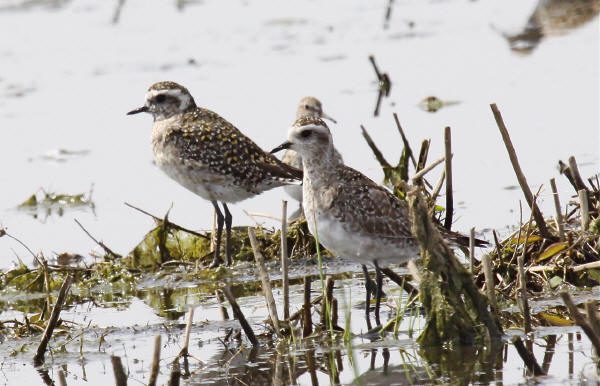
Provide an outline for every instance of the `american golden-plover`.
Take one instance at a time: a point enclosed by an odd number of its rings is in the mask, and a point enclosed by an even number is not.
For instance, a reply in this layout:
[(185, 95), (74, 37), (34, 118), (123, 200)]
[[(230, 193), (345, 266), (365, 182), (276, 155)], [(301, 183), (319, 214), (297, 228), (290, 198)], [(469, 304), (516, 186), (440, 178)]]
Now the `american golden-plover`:
[[(296, 119), (307, 117), (311, 117), (324, 118), (336, 123), (334, 119), (324, 113), (321, 102), (315, 97), (308, 96), (301, 99), (298, 106), (296, 114)], [(295, 168), (302, 169), (302, 158), (295, 150), (287, 149), (284, 153), (281, 161)], [(293, 199), (302, 203), (302, 187), (298, 185), (289, 185), (284, 187), (284, 189)], [(335, 153), (340, 157), (339, 153)]]
[[(271, 152), (287, 149), (298, 151), (303, 160), (303, 205), (310, 232), (328, 249), (341, 256), (348, 257), (363, 265), (373, 263), (376, 270), (376, 301), (375, 316), (377, 325), (380, 325), (379, 309), (382, 293), (382, 273), (380, 268), (392, 264), (400, 264), (419, 256), (419, 247), (410, 230), (407, 203), (359, 172), (345, 165), (336, 154), (330, 131), (323, 121), (315, 117), (299, 118), (289, 129), (288, 140)], [(365, 313), (369, 327), (370, 292), (367, 284)]]
[[(230, 241), (232, 218), (226, 203), (234, 203), (259, 194), (270, 189), (292, 183), (302, 178), (302, 172), (289, 166), (264, 151), (229, 122), (214, 112), (197, 106), (192, 96), (186, 88), (174, 82), (165, 81), (153, 84), (146, 93), (144, 106), (131, 111), (127, 115), (145, 112), (149, 113), (154, 117), (151, 139), (155, 164), (170, 177), (186, 188), (212, 203), (217, 214), (217, 235), (212, 268), (222, 263), (220, 248), (223, 224), (226, 228), (226, 263), (231, 265), (231, 250)], [(219, 208), (218, 201), (223, 204), (224, 216)]]

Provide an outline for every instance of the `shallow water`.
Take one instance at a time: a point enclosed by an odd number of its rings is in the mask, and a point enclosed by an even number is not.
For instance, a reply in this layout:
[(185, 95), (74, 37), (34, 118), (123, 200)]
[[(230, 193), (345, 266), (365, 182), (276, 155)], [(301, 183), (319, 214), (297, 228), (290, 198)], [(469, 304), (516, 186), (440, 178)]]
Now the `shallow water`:
[[(395, 0), (388, 29), (383, 28), (386, 1), (309, 1), (221, 2), (217, 1), (175, 2), (141, 0), (124, 2), (118, 22), (113, 23), (117, 2), (15, 1), (0, 3), (0, 113), (0, 164), (0, 224), (34, 250), (49, 257), (65, 251), (87, 255), (97, 247), (72, 221), (77, 217), (90, 232), (121, 254), (132, 249), (152, 225), (152, 220), (122, 205), (127, 201), (160, 216), (173, 204), (169, 219), (191, 229), (209, 229), (212, 219), (212, 207), (169, 179), (152, 165), (149, 138), (151, 119), (147, 116), (125, 117), (126, 112), (142, 104), (146, 87), (158, 80), (176, 80), (189, 88), (198, 104), (219, 112), (267, 150), (283, 142), (301, 96), (316, 95), (339, 124), (331, 126), (335, 142), (347, 163), (378, 181), (383, 175), (359, 131), (362, 123), (392, 163), (400, 155), (401, 145), (391, 114), (397, 112), (415, 152), (424, 138), (432, 138), (431, 161), (442, 155), (442, 127), (452, 126), (455, 202), (455, 230), (503, 228), (518, 221), (518, 201), (523, 199), (518, 185), (488, 105), (494, 102), (500, 107), (532, 190), (543, 184), (542, 209), (548, 217), (553, 211), (547, 180), (556, 177), (563, 205), (574, 192), (556, 169), (557, 160), (576, 155), (583, 178), (599, 172), (599, 27), (598, 16), (557, 36), (545, 36), (529, 54), (512, 51), (502, 33), (515, 34), (523, 28), (536, 6), (536, 0), (444, 1)], [(184, 311), (191, 305), (197, 306), (191, 351), (211, 364), (205, 368), (192, 363), (192, 382), (222, 381), (227, 354), (218, 340), (236, 323), (222, 321), (213, 297), (192, 292), (166, 305), (148, 294), (157, 283), (150, 281), (140, 287), (140, 295), (114, 308), (100, 308), (84, 303), (65, 313), (64, 318), (96, 326), (85, 335), (85, 360), (80, 359), (78, 342), (69, 343), (68, 354), (56, 355), (49, 370), (54, 380), (58, 364), (67, 363), (69, 385), (113, 382), (108, 354), (122, 355), (134, 379), (147, 380), (153, 334), (163, 333), (163, 356), (173, 358), (181, 347), (182, 327), (168, 327), (169, 318), (184, 324)], [(578, 383), (591, 372), (590, 343), (585, 337), (567, 344), (571, 328), (537, 332), (535, 354), (541, 362), (546, 334), (559, 334), (547, 384)], [(375, 368), (383, 371), (383, 344), (369, 346), (367, 338), (353, 340), (356, 370), (351, 366), (344, 347), (317, 348), (315, 355), (324, 366), (323, 356), (342, 351), (340, 381), (345, 384), (369, 370), (371, 350), (376, 350)], [(92, 185), (94, 206), (32, 213), (14, 209), (40, 187), (57, 193), (88, 193)], [(404, 362), (442, 382), (453, 373), (417, 356), (415, 343), (405, 335), (389, 344), (389, 367), (402, 383)], [(289, 361), (306, 369), (307, 347), (262, 352), (247, 364), (232, 363), (230, 373), (249, 367), (269, 378), (281, 362), (286, 384)], [(231, 207), (235, 225), (254, 224), (241, 210), (279, 216), (283, 190), (274, 190)], [(32, 352), (5, 359), (0, 372), (4, 384), (18, 384), (40, 378), (29, 362)], [(500, 378), (503, 384), (524, 382), (521, 360), (510, 344), (502, 372), (482, 370), (480, 380)], [(391, 96), (383, 100), (379, 117), (372, 117), (377, 93), (376, 77), (367, 58), (371, 53), (392, 81)], [(5, 237), (0, 240), (0, 267), (7, 268), (17, 255), (27, 262), (31, 260), (23, 246)], [(240, 300), (258, 326), (267, 313), (262, 298), (255, 296)], [(418, 107), (418, 102), (431, 95), (459, 103), (429, 114)], [(365, 296), (357, 280), (347, 280), (336, 291), (350, 291), (353, 305)], [(365, 331), (360, 310), (353, 307), (352, 332)], [(330, 376), (320, 368), (313, 373), (319, 383), (330, 383)], [(3, 342), (3, 355), (22, 346), (22, 342)], [(298, 372), (297, 383), (311, 383), (313, 372)], [(1, 309), (0, 319), (19, 317), (17, 310)], [(109, 328), (106, 345), (98, 350), (98, 337)], [(300, 301), (300, 288), (294, 286), (294, 305)], [(344, 269), (360, 273), (360, 267), (345, 264)], [(440, 171), (434, 170), (428, 180), (435, 182)], [(162, 383), (169, 377), (163, 366)]]
[[(294, 117), (297, 101), (306, 94), (320, 97), (327, 113), (340, 122), (332, 127), (335, 142), (347, 163), (379, 181), (383, 174), (360, 134), (359, 124), (364, 124), (391, 163), (399, 156), (401, 143), (390, 113), (397, 112), (415, 152), (424, 138), (432, 138), (430, 160), (442, 155), (442, 129), (452, 126), (456, 230), (500, 228), (518, 221), (518, 200), (523, 199), (509, 161), (488, 104), (496, 101), (503, 114), (532, 190), (556, 176), (563, 203), (573, 192), (556, 169), (557, 160), (576, 155), (584, 178), (599, 171), (598, 17), (562, 35), (544, 38), (529, 55), (515, 53), (501, 34), (520, 31), (535, 7), (535, 1), (395, 1), (388, 29), (382, 28), (386, 2), (334, 1), (325, 5), (310, 1), (233, 2), (225, 6), (217, 1), (192, 2), (179, 9), (171, 1), (125, 1), (117, 24), (112, 23), (116, 2), (12, 2), (0, 8), (0, 32), (7, 37), (0, 45), (0, 120), (2, 127), (0, 158), (3, 167), (0, 212), (1, 223), (35, 251), (87, 253), (97, 246), (71, 221), (76, 216), (91, 233), (124, 254), (137, 243), (152, 221), (122, 205), (127, 201), (160, 216), (173, 204), (170, 219), (193, 230), (210, 228), (212, 207), (166, 177), (152, 165), (149, 142), (150, 116), (125, 116), (125, 112), (142, 104), (146, 88), (155, 81), (171, 79), (188, 86), (199, 104), (219, 112), (267, 150), (282, 142)], [(39, 188), (69, 194), (88, 192), (92, 186), (96, 210), (34, 218), (12, 210)], [(279, 200), (287, 198), (280, 188), (232, 206), (235, 225), (253, 224), (241, 209), (278, 216), (280, 212)], [(391, 97), (384, 99), (379, 117), (372, 117), (377, 92), (374, 72), (367, 58), (371, 53), (392, 81)], [(418, 102), (432, 94), (444, 100), (461, 102), (432, 114), (419, 109)], [(12, 259), (11, 248), (27, 260), (29, 255), (18, 244), (2, 239), (3, 267)], [(548, 186), (541, 193), (542, 208), (549, 217), (553, 212)], [(47, 159), (61, 150), (90, 152), (60, 158), (62, 162)], [(441, 170), (435, 170), (429, 178), (434, 184)]]

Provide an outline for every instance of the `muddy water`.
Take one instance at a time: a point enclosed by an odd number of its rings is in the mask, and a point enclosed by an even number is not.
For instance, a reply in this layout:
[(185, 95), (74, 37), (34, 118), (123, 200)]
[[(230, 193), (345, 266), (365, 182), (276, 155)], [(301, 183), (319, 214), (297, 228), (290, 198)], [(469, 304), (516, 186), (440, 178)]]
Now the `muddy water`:
[[(519, 191), (488, 104), (499, 104), (529, 182), (534, 189), (556, 176), (564, 203), (572, 192), (555, 168), (557, 161), (576, 155), (583, 177), (599, 172), (599, 44), (597, 16), (573, 23), (555, 34), (548, 26), (545, 35), (512, 48), (504, 35), (518, 36), (534, 12), (536, 0), (424, 2), (415, 0), (395, 1), (388, 28), (384, 28), (385, 1), (276, 2), (220, 1), (172, 2), (140, 0), (126, 1), (115, 18), (117, 1), (11, 1), (0, 3), (0, 164), (0, 223), (35, 251), (43, 251), (48, 256), (65, 251), (87, 254), (97, 246), (72, 222), (77, 217), (90, 232), (121, 253), (129, 251), (153, 224), (150, 219), (122, 205), (128, 201), (160, 216), (173, 204), (170, 219), (192, 229), (209, 229), (212, 207), (167, 178), (152, 165), (149, 143), (150, 117), (125, 117), (125, 113), (143, 103), (144, 90), (156, 80), (175, 80), (189, 87), (199, 105), (218, 111), (267, 150), (281, 142), (293, 118), (297, 101), (307, 94), (321, 98), (326, 112), (339, 121), (332, 129), (336, 144), (347, 163), (379, 181), (383, 175), (358, 131), (362, 123), (392, 163), (400, 153), (400, 142), (390, 114), (396, 111), (415, 150), (423, 138), (432, 138), (431, 160), (442, 154), (442, 128), (448, 125), (453, 129), (456, 230), (498, 228), (517, 222)], [(78, 343), (70, 343), (68, 353), (55, 356), (55, 365), (67, 363), (69, 384), (101, 384), (113, 379), (106, 353), (124, 356), (133, 378), (146, 381), (152, 336), (160, 332), (167, 343), (162, 354), (171, 359), (181, 346), (181, 327), (163, 326), (169, 314), (182, 324), (185, 307), (199, 304), (193, 338), (196, 353), (210, 364), (205, 368), (192, 364), (193, 378), (198, 383), (223, 380), (225, 363), (231, 355), (218, 340), (233, 323), (219, 321), (218, 307), (210, 297), (192, 296), (163, 309), (142, 295), (109, 310), (85, 304), (67, 312), (67, 318), (96, 326), (84, 335), (85, 361), (80, 365)], [(344, 384), (369, 371), (373, 349), (377, 355), (369, 380), (385, 366), (383, 345), (368, 346), (368, 340), (355, 338), (354, 369), (344, 347), (316, 348), (314, 355), (321, 368), (310, 371), (310, 348), (293, 348), (257, 353), (247, 365), (231, 361), (232, 373), (249, 368), (271, 378), (276, 369), (299, 383), (330, 382), (323, 357), (332, 355)], [(549, 383), (576, 382), (590, 370), (590, 342), (564, 335), (575, 330), (560, 330)], [(62, 193), (87, 193), (93, 184), (94, 210), (86, 206), (63, 212), (52, 209), (33, 214), (13, 209), (39, 188)], [(415, 344), (406, 335), (389, 343), (388, 372), (406, 377), (405, 364), (418, 375), (424, 372), (447, 381), (451, 373), (417, 356)], [(275, 190), (232, 207), (235, 226), (253, 223), (241, 210), (279, 215), (284, 192)], [(39, 380), (25, 353), (4, 361), (0, 375), (6, 385)], [(372, 54), (392, 81), (391, 96), (383, 100), (379, 117), (372, 117), (378, 87), (367, 57)], [(501, 369), (492, 375), (509, 384), (523, 381), (522, 363), (511, 346)], [(28, 262), (28, 253), (18, 244), (3, 237), (0, 241), (0, 267), (9, 267), (15, 253)], [(431, 95), (458, 103), (431, 114), (417, 107), (420, 100)], [(266, 312), (261, 297), (249, 297), (242, 302), (258, 327)], [(365, 296), (358, 282), (350, 280), (337, 290), (350, 292), (353, 305)], [(353, 309), (352, 332), (364, 330), (360, 309)], [(547, 186), (541, 194), (542, 209), (550, 216), (552, 205)], [(541, 336), (559, 332), (542, 330), (535, 349), (539, 359), (546, 345)], [(23, 346), (21, 342), (3, 342), (3, 356)], [(3, 309), (1, 319), (20, 317), (20, 312)], [(98, 338), (110, 327), (106, 346), (98, 348)], [(289, 374), (290, 363), (297, 363), (296, 378)], [(57, 366), (48, 369), (55, 380)], [(436, 181), (439, 171), (434, 171), (429, 180)], [(301, 290), (293, 288), (298, 303)]]

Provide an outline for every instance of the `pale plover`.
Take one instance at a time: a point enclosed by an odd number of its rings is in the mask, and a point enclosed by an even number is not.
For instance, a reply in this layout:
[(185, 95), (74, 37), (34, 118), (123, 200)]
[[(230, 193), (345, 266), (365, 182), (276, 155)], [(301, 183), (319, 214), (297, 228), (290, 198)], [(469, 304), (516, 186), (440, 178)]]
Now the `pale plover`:
[[(297, 151), (303, 158), (303, 205), (309, 229), (326, 248), (342, 256), (351, 258), (363, 265), (371, 262), (375, 265), (377, 286), (375, 316), (377, 325), (380, 325), (379, 312), (383, 276), (380, 267), (392, 264), (400, 264), (419, 256), (419, 247), (410, 230), (407, 203), (359, 172), (345, 165), (336, 154), (331, 134), (326, 124), (318, 118), (308, 117), (297, 120), (289, 129), (288, 140), (271, 152), (289, 149)], [(368, 326), (370, 326), (369, 315), (370, 292), (367, 287), (367, 303), (365, 309)]]
[[(227, 205), (254, 196), (272, 188), (288, 184), (301, 179), (302, 172), (289, 166), (264, 151), (229, 122), (214, 112), (197, 106), (192, 96), (186, 88), (174, 82), (157, 82), (148, 89), (144, 106), (129, 112), (128, 115), (147, 112), (153, 115), (154, 123), (152, 129), (151, 140), (155, 164), (170, 177), (186, 188), (212, 203), (217, 215), (217, 240), (212, 267), (221, 265), (220, 248), (223, 224), (226, 228), (226, 263), (231, 265), (231, 254), (230, 241), (232, 218)], [(223, 203), (224, 217), (218, 205), (219, 201)]]

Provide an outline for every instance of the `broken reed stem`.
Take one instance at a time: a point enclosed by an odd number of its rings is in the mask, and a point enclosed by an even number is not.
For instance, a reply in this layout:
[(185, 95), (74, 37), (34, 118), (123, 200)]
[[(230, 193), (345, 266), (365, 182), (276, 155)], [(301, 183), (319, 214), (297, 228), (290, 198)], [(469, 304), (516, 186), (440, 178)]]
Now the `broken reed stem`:
[(338, 303), (337, 298), (332, 298), (331, 305), (332, 310), (331, 311), (331, 324), (334, 329), (338, 327)]
[(452, 155), (451, 150), (451, 129), (447, 126), (444, 130), (445, 159), (446, 192), (446, 216), (444, 222), (444, 227), (450, 231), (452, 225), (453, 209), (452, 177), (452, 168), (451, 159)]
[(574, 156), (570, 156), (568, 160), (569, 166), (569, 172), (571, 175), (578, 191), (582, 189), (587, 189), (587, 188), (580, 175), (576, 161)]
[[(409, 299), (412, 297), (418, 297), (418, 289), (412, 286), (408, 281), (401, 277), (397, 274), (391, 269), (387, 267), (384, 268), (381, 268), (381, 272), (386, 275), (389, 279), (393, 281), (401, 287), (407, 294)], [(415, 281), (419, 281), (420, 275), (414, 278)], [(410, 271), (413, 275), (414, 277), (414, 272)], [(417, 271), (418, 274), (418, 268)]]
[(188, 354), (189, 342), (190, 337), (193, 318), (194, 312), (194, 308), (190, 308), (188, 314), (184, 338), (184, 345), (179, 356), (187, 356)]
[(67, 386), (66, 377), (64, 371), (61, 369), (59, 369), (58, 372), (59, 385), (62, 386)]
[(281, 231), (281, 267), (282, 273), (283, 305), (283, 316), (285, 320), (289, 319), (289, 311), (290, 307), (289, 300), (289, 290), (288, 267), (288, 256), (287, 233), (287, 201), (283, 199), (282, 204)]
[(414, 168), (416, 169), (417, 165), (417, 163), (413, 155), (412, 149), (411, 149), (408, 141), (405, 135), (403, 128), (402, 128), (397, 115), (394, 111), (393, 115), (397, 128), (401, 136), (403, 143), (404, 146), (407, 150), (410, 158), (412, 162)]
[(369, 147), (370, 147), (375, 157), (379, 163), (382, 168), (391, 168), (391, 166), (377, 147), (364, 126), (365, 125), (360, 125), (362, 134)]
[[(173, 223), (169, 222), (169, 226), (175, 229), (183, 231), (205, 239), (210, 239), (210, 237), (204, 234), (199, 233), (189, 229), (185, 228)], [(164, 218), (160, 218), (146, 211), (126, 202), (124, 204), (129, 207), (140, 212), (141, 213), (153, 218), (156, 222), (161, 223), (164, 221)], [(215, 233), (214, 229), (212, 233)]]
[(331, 315), (331, 311), (333, 295), (334, 280), (331, 276), (327, 276), (325, 284), (325, 296), (322, 300), (321, 305), (322, 314), (321, 312), (321, 324), (325, 329), (330, 330), (333, 325), (332, 323), (327, 323), (332, 321)]
[(179, 365), (179, 362), (174, 362), (173, 368), (171, 374), (169, 381), (168, 386), (179, 386), (180, 382), (181, 373)]
[(600, 338), (594, 331), (594, 329), (586, 319), (580, 312), (573, 302), (570, 296), (566, 290), (560, 291), (560, 295), (568, 310), (571, 317), (577, 325), (581, 327), (585, 334), (587, 335), (595, 349), (596, 357), (600, 356)]
[(243, 330), (253, 346), (258, 346), (259, 343), (252, 329), (241, 310), (236, 300), (231, 291), (229, 284), (225, 284), (221, 289), (221, 290), (229, 302), (231, 306), (234, 317), (238, 320)]
[(589, 217), (588, 193), (586, 189), (579, 189), (578, 193), (580, 208), (580, 212), (582, 229), (582, 233), (585, 234), (589, 228), (590, 216)]
[(215, 249), (216, 247), (216, 243), (217, 231), (216, 233), (217, 227), (217, 216), (216, 211), (213, 207), (212, 225), (211, 229), (210, 246), (210, 250), (212, 253)]
[(597, 303), (595, 299), (588, 299), (585, 303), (586, 312), (588, 321), (592, 329), (597, 336), (600, 337), (600, 322), (599, 322), (596, 309), (597, 309)]
[(158, 377), (159, 371), (160, 354), (161, 348), (161, 334), (155, 336), (154, 346), (153, 359), (151, 367), (151, 371), (148, 383), (148, 386), (155, 386)]
[(271, 320), (277, 336), (281, 337), (281, 333), (278, 316), (276, 308), (276, 304), (273, 295), (270, 283), (270, 279), (264, 263), (264, 258), (259, 248), (258, 242), (253, 228), (248, 226), (248, 234), (261, 279), (262, 283), (262, 287)]
[(415, 171), (418, 172), (422, 170), (424, 168), (427, 161), (428, 154), (431, 141), (430, 139), (426, 139), (422, 141), (421, 149), (420, 150), (419, 157), (416, 169)]
[(528, 303), (527, 295), (526, 282), (525, 272), (523, 262), (524, 258), (523, 254), (517, 258), (518, 265), (519, 283), (519, 301), (523, 315), (524, 321), (524, 325), (525, 333), (528, 334), (532, 332), (530, 311)]
[(382, 78), (382, 76), (375, 62), (374, 56), (372, 55), (371, 54), (368, 58), (371, 63), (373, 67), (375, 72), (378, 79), (379, 80), (383, 79)]
[(566, 241), (566, 237), (564, 227), (564, 219), (562, 213), (558, 192), (556, 186), (555, 179), (551, 177), (550, 183), (553, 195), (554, 203), (556, 214), (556, 218), (557, 226), (559, 233), (559, 237), (561, 241)]
[(497, 299), (495, 293), (495, 284), (494, 275), (492, 269), (490, 258), (488, 254), (484, 254), (481, 259), (485, 277), (486, 290), (488, 299), (489, 300), (492, 312), (499, 318), (498, 312), (498, 308)]
[(115, 385), (118, 386), (126, 386), (127, 384), (127, 376), (125, 373), (121, 360), (122, 359), (118, 356), (111, 355), (111, 361), (113, 369), (115, 380)]
[(514, 345), (529, 371), (535, 376), (541, 376), (546, 374), (539, 365), (533, 353), (528, 350), (525, 346), (523, 342), (520, 337), (516, 337), (512, 339), (513, 346)]
[(473, 226), (470, 230), (469, 237), (469, 256), (470, 272), (472, 276), (474, 273), (474, 258), (475, 238), (475, 229)]
[(220, 309), (223, 321), (224, 320), (229, 320), (229, 317), (227, 309), (223, 304), (225, 300), (222, 292), (216, 289), (215, 293), (217, 300), (218, 301), (220, 305)]
[(541, 236), (549, 240), (554, 240), (554, 238), (547, 228), (544, 218), (533, 199), (533, 195), (527, 183), (527, 181), (520, 167), (516, 153), (511, 141), (509, 134), (499, 110), (495, 104), (491, 104), (490, 106), (499, 129), (511, 162), (519, 183), (529, 206), (533, 211), (534, 218), (539, 229)]
[(312, 331), (311, 308), (311, 299), (310, 295), (311, 289), (311, 283), (312, 279), (310, 275), (306, 275), (304, 278), (304, 296), (303, 319), (303, 337), (305, 338), (311, 335)]
[(441, 157), (426, 167), (422, 169), (418, 172), (412, 177), (412, 182), (413, 184), (417, 184), (418, 180), (438, 165), (445, 161), (445, 157)]
[(83, 226), (77, 219), (73, 219), (78, 225), (86, 234), (90, 238), (98, 245), (109, 255), (116, 259), (121, 258), (121, 256), (113, 251), (102, 242), (94, 238)]
[(61, 310), (72, 281), (72, 277), (69, 273), (64, 280), (59, 291), (56, 302), (53, 308), (45, 330), (33, 360), (36, 367), (40, 365), (44, 362), (44, 357), (46, 349), (54, 329), (58, 323)]
[(442, 172), (438, 181), (432, 193), (431, 198), (432, 196), (432, 201), (435, 203), (443, 185), (443, 183), (445, 180), (445, 170), (442, 170)]

